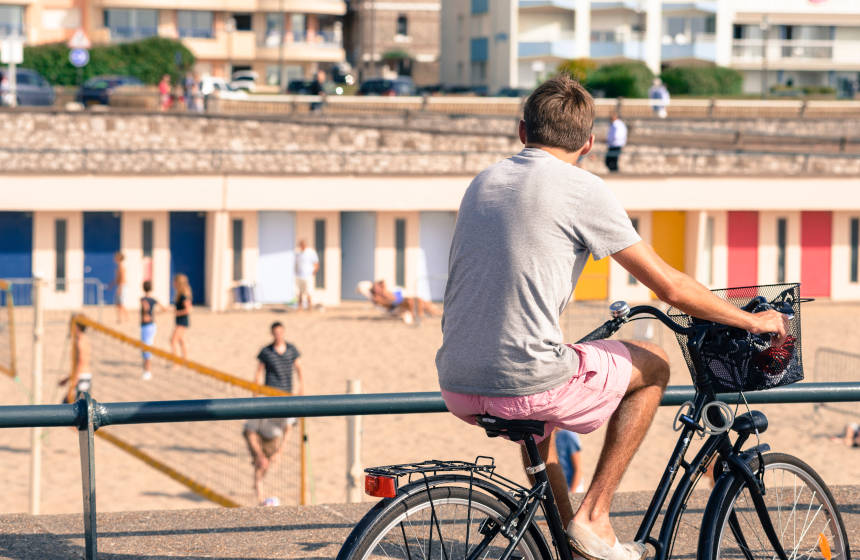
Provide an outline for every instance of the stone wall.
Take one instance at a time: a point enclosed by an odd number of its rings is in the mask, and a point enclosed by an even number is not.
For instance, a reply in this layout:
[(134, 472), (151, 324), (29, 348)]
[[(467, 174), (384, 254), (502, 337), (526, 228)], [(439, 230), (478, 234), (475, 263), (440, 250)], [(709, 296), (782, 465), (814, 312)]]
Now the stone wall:
[[(471, 175), (522, 147), (514, 132), (515, 122), (510, 119), (431, 117), (374, 118), (371, 126), (366, 118), (307, 117), (302, 120), (152, 114), (0, 111), (0, 169), (5, 173), (181, 174), (185, 173), (330, 174)], [(809, 149), (790, 149), (776, 142), (771, 149), (746, 150), (723, 146), (733, 135), (714, 130), (714, 147), (709, 147), (708, 135), (695, 133), (702, 122), (630, 120), (631, 141), (621, 157), (622, 173), (648, 175), (860, 175), (860, 149), (853, 151), (860, 143), (814, 152)], [(782, 139), (791, 132), (833, 134), (835, 123), (830, 123), (831, 129), (806, 121), (782, 124)], [(602, 142), (597, 145), (593, 154), (583, 160), (583, 167), (595, 173), (604, 173)], [(606, 124), (598, 122), (595, 128), (601, 138)], [(736, 121), (738, 127), (750, 124)]]

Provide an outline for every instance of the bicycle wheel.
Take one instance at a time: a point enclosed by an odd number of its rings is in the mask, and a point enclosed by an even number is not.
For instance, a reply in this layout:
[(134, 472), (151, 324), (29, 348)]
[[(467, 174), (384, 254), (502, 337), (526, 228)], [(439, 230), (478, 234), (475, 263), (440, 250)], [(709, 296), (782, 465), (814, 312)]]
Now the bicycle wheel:
[[(780, 453), (763, 454), (764, 466), (765, 502), (776, 532), (789, 560), (801, 559), (850, 560), (849, 547), (843, 522), (832, 494), (817, 473), (807, 464), (795, 457)], [(715, 515), (706, 512), (700, 539), (699, 553), (702, 560), (733, 559), (753, 560), (760, 559), (775, 560), (776, 555), (763, 529), (746, 484), (741, 479), (734, 479)], [(754, 470), (758, 468), (757, 458), (751, 465)]]
[[(370, 524), (351, 552), (338, 556), (354, 560), (366, 560), (380, 558), (432, 560), (437, 559), (450, 560), (467, 558), (478, 546), (486, 545), (486, 550), (479, 557), (488, 559), (499, 558), (511, 541), (497, 532), (490, 542), (484, 542), (499, 522), (505, 519), (510, 513), (510, 508), (496, 498), (474, 490), (470, 493), (468, 488), (453, 486), (441, 486), (418, 492), (404, 500), (393, 509), (384, 513)], [(527, 560), (537, 560), (541, 558), (540, 550), (527, 530), (512, 557)]]

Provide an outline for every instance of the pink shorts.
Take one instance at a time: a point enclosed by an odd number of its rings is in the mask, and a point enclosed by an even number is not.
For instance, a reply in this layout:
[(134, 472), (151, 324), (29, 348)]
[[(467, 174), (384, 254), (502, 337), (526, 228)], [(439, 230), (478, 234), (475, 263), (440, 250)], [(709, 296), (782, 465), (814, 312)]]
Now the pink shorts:
[(629, 349), (618, 340), (601, 340), (581, 344), (567, 345), (579, 355), (579, 367), (577, 372), (562, 386), (543, 392), (525, 396), (497, 397), (455, 393), (442, 390), (442, 396), (450, 412), (467, 423), (476, 424), (475, 415), (485, 414), (507, 419), (538, 420), (546, 422), (544, 436), (534, 438), (539, 441), (550, 435), (556, 427), (582, 434), (592, 432), (605, 423), (614, 412), (627, 390), (632, 372), (632, 363)]

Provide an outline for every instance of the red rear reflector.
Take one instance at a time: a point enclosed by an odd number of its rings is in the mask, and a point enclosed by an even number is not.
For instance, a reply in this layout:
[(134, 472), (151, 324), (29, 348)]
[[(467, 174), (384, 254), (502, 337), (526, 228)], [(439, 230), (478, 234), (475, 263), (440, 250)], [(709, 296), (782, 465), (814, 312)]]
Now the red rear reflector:
[(365, 475), (365, 493), (371, 496), (387, 498), (392, 498), (396, 496), (396, 488), (395, 479), (391, 477), (380, 476), (376, 475)]

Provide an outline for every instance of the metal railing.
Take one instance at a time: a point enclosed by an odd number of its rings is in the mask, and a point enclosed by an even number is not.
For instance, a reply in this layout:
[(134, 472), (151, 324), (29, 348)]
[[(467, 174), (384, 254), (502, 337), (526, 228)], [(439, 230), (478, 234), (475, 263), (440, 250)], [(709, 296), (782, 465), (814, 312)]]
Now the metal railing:
[[(82, 399), (73, 404), (26, 406), (0, 406), (0, 428), (74, 426), (78, 428), (81, 459), (86, 559), (97, 559), (97, 527), (96, 522), (94, 433), (98, 428), (109, 425), (251, 419), (260, 418), (342, 416), (447, 412), (439, 392), (404, 393), (253, 398), (134, 402), (98, 403), (85, 393)], [(860, 382), (840, 383), (802, 383), (746, 395), (746, 402), (752, 404), (841, 402), (860, 401)], [(660, 406), (679, 406), (693, 397), (694, 390), (692, 386), (671, 386), (666, 389)], [(725, 402), (734, 403), (740, 399), (736, 393), (717, 396)]]

